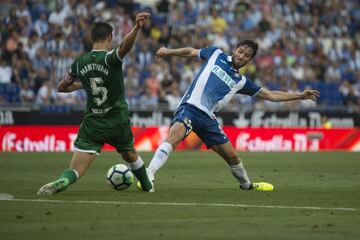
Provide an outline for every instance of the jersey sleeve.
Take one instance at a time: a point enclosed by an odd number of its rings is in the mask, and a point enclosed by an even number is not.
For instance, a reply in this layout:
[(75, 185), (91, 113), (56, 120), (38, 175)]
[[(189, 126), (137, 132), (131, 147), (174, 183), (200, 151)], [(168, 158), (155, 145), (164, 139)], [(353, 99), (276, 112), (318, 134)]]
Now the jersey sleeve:
[(209, 47), (208, 47), (200, 49), (199, 53), (199, 57), (204, 60), (208, 60), (211, 56), (218, 48), (213, 46)]
[(110, 50), (112, 51), (107, 52), (107, 54), (105, 56), (105, 64), (109, 67), (111, 68), (112, 67), (118, 66), (122, 64), (123, 58), (122, 60), (118, 54), (118, 48), (115, 49)]
[(72, 64), (70, 68), (69, 73), (72, 77), (78, 77), (79, 75), (79, 65), (78, 61), (79, 61), (77, 57), (74, 62)]
[(246, 81), (244, 87), (237, 92), (238, 93), (248, 95), (252, 97), (253, 97), (262, 90), (262, 87), (261, 87), (255, 83), (251, 80), (247, 78), (246, 77)]

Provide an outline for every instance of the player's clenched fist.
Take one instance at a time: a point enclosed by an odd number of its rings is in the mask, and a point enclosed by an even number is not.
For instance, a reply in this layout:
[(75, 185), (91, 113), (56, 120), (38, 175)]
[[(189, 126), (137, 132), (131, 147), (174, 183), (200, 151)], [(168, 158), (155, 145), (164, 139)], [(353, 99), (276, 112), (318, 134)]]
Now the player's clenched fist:
[(141, 12), (141, 13), (136, 14), (136, 26), (141, 28), (146, 20), (150, 17), (150, 13), (145, 12)]
[(169, 49), (168, 49), (165, 47), (161, 47), (160, 50), (159, 48), (155, 54), (155, 57), (158, 58), (165, 56), (168, 54)]

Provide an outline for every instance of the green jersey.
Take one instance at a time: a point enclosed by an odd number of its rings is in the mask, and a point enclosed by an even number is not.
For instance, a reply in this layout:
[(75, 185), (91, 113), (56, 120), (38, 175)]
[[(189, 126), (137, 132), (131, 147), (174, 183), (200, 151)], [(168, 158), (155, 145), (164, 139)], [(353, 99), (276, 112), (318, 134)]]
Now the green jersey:
[(102, 121), (107, 126), (128, 122), (128, 107), (125, 99), (124, 86), (122, 67), (122, 61), (118, 54), (117, 48), (110, 51), (102, 50), (94, 50), (88, 53), (80, 55), (74, 62), (71, 67), (70, 74), (80, 79), (87, 93), (87, 102), (85, 114), (85, 119), (98, 121), (101, 126)]

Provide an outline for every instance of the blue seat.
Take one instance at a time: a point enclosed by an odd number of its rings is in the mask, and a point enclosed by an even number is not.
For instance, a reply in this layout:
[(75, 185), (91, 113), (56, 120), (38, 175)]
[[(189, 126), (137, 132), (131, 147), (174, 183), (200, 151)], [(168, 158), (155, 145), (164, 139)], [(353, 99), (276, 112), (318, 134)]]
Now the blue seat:
[(40, 111), (41, 113), (46, 114), (61, 114), (70, 112), (70, 107), (65, 105), (57, 105), (51, 104), (49, 105), (45, 105), (41, 106)]
[(0, 94), (3, 99), (10, 103), (16, 103), (20, 102), (20, 98), (19, 94), (20, 92), (20, 88), (18, 85), (11, 83), (7, 83), (5, 84), (0, 84)]

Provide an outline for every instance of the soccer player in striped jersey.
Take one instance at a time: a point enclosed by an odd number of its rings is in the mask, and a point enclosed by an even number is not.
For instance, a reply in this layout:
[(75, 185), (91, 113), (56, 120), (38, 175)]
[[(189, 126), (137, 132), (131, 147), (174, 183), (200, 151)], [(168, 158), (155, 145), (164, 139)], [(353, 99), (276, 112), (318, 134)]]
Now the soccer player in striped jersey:
[[(239, 181), (241, 189), (250, 190), (270, 191), (274, 189), (270, 183), (262, 182), (252, 182), (249, 178), (242, 162), (236, 151), (228, 139), (218, 122), (214, 113), (219, 111), (226, 106), (235, 94), (243, 94), (264, 99), (275, 102), (310, 99), (315, 101), (319, 96), (319, 92), (315, 90), (306, 90), (300, 93), (291, 93), (280, 91), (271, 91), (256, 84), (248, 78), (240, 74), (238, 70), (252, 60), (256, 54), (258, 49), (258, 44), (251, 40), (241, 40), (233, 51), (231, 56), (226, 55), (222, 50), (216, 47), (209, 47), (201, 49), (195, 49), (190, 47), (174, 49), (170, 49), (163, 47), (156, 52), (156, 57), (175, 56), (189, 58), (198, 57), (205, 61), (200, 70), (196, 75), (182, 99), (174, 116), (167, 139), (158, 147), (152, 159), (148, 168), (148, 175), (150, 180), (154, 181), (154, 175), (166, 162), (170, 154), (183, 139), (192, 131), (196, 133), (206, 145), (217, 153), (226, 161), (233, 176)], [(140, 189), (142, 185), (138, 183)]]

